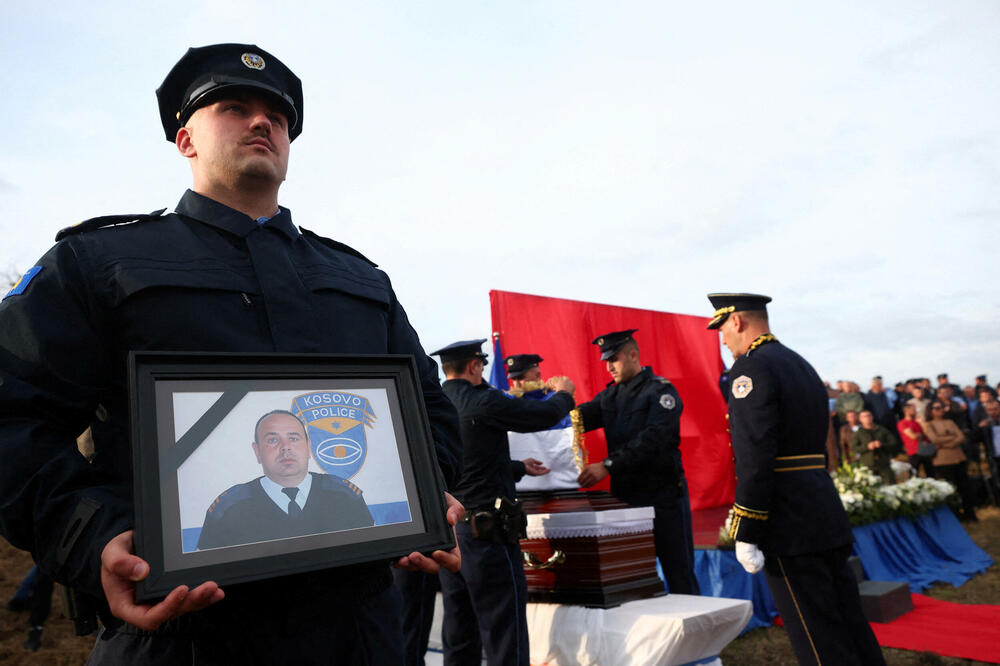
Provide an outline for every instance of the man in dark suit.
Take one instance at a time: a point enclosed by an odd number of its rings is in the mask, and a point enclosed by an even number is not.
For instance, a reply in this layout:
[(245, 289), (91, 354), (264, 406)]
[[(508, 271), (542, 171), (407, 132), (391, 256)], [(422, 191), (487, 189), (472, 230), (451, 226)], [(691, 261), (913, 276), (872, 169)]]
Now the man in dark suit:
[(985, 403), (984, 407), (986, 416), (978, 422), (972, 432), (972, 438), (983, 445), (987, 454), (987, 459), (990, 466), (993, 483), (993, 496), (996, 503), (1000, 498), (1000, 478), (998, 478), (998, 470), (1000, 470), (1000, 403), (995, 399), (990, 398)]
[(327, 474), (308, 473), (310, 446), (306, 429), (298, 417), (286, 410), (276, 410), (263, 415), (256, 424), (252, 449), (265, 474), (249, 482), (236, 485), (223, 492), (208, 509), (198, 544), (200, 550), (372, 526), (374, 521), (358, 487), (345, 479)]
[(752, 294), (709, 294), (709, 300), (716, 309), (708, 329), (718, 329), (735, 360), (730, 372), (729, 415), (737, 481), (730, 534), (734, 540), (737, 559), (750, 574), (765, 569), (767, 581), (800, 664), (885, 664), (882, 653), (863, 612), (856, 581), (847, 564), (853, 538), (847, 515), (826, 469), (825, 446), (828, 424), (828, 400), (825, 388), (812, 366), (795, 352), (781, 345), (770, 331), (766, 310), (770, 297)]

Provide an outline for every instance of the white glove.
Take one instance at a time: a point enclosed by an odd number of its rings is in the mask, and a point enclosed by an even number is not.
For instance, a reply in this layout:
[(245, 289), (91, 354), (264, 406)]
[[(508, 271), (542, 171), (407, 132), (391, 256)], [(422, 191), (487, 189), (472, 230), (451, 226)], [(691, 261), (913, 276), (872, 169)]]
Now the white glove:
[(735, 550), (736, 558), (748, 573), (754, 574), (760, 571), (763, 567), (765, 559), (763, 554), (755, 544), (748, 543), (737, 541), (735, 544)]

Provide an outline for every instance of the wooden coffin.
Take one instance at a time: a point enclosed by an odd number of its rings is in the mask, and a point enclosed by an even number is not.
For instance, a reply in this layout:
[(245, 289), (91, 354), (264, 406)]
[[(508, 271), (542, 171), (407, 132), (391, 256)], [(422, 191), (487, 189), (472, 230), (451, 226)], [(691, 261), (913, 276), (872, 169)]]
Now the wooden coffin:
[(655, 551), (652, 530), (653, 509), (649, 507), (631, 507), (603, 491), (523, 492), (520, 496), (528, 518), (528, 535), (521, 541), (529, 602), (561, 603), (607, 608), (633, 600), (664, 595), (664, 587), (656, 572)]

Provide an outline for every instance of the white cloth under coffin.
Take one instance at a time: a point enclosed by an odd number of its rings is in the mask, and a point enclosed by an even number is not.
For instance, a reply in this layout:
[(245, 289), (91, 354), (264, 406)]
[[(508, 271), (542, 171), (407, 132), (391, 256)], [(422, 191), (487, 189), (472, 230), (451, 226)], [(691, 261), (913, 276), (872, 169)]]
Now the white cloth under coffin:
[[(752, 604), (748, 600), (693, 596), (676, 594), (629, 602), (615, 608), (600, 609), (554, 604), (527, 604), (531, 663), (549, 666), (670, 666), (707, 663), (738, 635), (751, 616)], [(443, 604), (438, 596), (430, 641), (431, 649), (441, 650), (440, 634)], [(429, 653), (427, 663), (435, 663), (434, 658)]]

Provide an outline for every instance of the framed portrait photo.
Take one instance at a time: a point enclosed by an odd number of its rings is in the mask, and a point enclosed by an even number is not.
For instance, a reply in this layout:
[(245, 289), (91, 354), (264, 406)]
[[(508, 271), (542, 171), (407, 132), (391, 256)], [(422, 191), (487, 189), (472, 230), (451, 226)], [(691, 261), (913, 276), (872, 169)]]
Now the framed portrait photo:
[(219, 586), (377, 560), (391, 560), (410, 553), (453, 548), (453, 533), (445, 518), (444, 493), (414, 360), (408, 356), (355, 356), (320, 354), (240, 354), (173, 352), (131, 352), (130, 365), (136, 553), (150, 564), (150, 575), (136, 586), (139, 602), (163, 597), (178, 585), (194, 586), (213, 579)]

